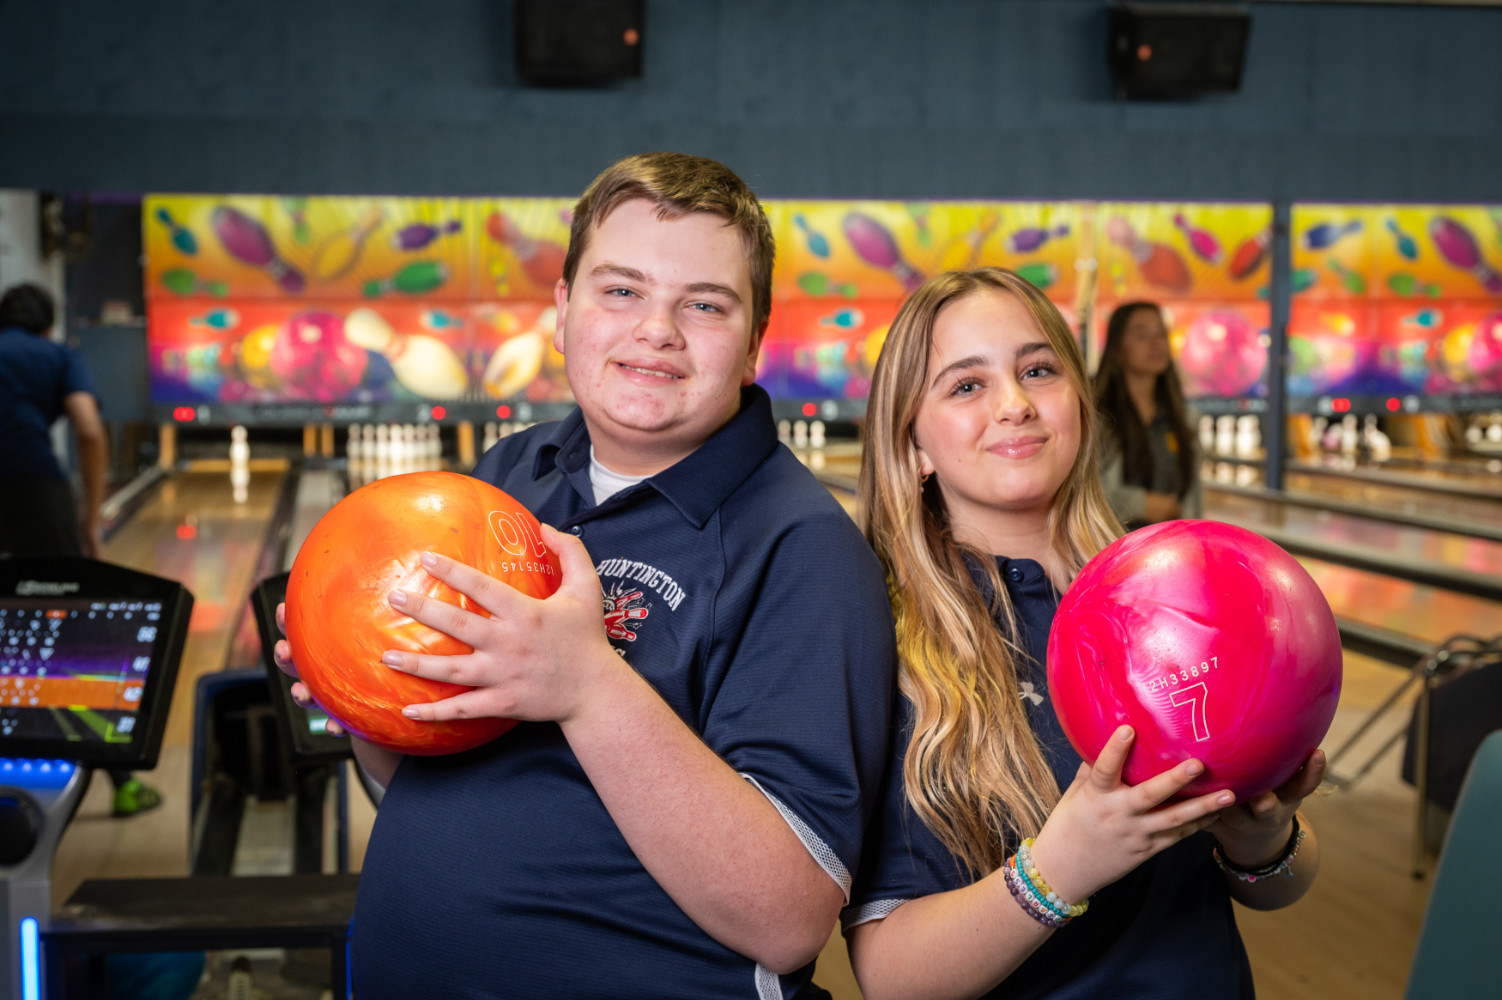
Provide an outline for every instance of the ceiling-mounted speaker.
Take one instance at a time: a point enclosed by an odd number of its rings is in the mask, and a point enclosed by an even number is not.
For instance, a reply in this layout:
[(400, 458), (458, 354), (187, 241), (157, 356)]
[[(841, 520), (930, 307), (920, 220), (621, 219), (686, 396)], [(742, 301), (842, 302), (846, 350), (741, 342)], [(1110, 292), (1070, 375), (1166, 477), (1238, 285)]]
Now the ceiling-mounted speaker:
[(641, 76), (644, 33), (644, 0), (515, 0), (515, 39), (518, 76), (530, 83), (558, 86), (588, 86)]
[(1120, 3), (1111, 8), (1109, 60), (1119, 93), (1127, 99), (1170, 100), (1190, 98), (1200, 94), (1234, 92), (1240, 87), (1250, 20), (1247, 10), (1238, 4), (1187, 3)]

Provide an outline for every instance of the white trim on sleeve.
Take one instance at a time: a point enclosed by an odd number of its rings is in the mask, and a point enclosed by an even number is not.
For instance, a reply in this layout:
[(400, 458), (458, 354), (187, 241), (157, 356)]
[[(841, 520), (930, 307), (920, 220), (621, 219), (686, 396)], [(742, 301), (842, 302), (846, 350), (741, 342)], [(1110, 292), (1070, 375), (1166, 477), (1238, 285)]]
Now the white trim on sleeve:
[(848, 904), (852, 886), (852, 876), (833, 849), (823, 842), (808, 824), (775, 796), (770, 793), (751, 775), (741, 772), (741, 776), (747, 780), (772, 803), (816, 862), (839, 886)]

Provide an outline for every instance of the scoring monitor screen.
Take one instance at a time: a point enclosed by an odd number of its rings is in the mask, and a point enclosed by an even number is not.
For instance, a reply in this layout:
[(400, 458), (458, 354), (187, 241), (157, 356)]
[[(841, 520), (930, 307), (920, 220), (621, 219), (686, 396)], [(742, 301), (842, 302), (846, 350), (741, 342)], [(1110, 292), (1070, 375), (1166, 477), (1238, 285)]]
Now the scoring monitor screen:
[(144, 769), (155, 766), (192, 607), (192, 596), (177, 582), (90, 559), (0, 559), (0, 756), (65, 759), (84, 765)]
[(164, 610), (161, 602), (42, 598), (15, 598), (0, 607), (0, 738), (55, 741), (84, 744), (129, 744), (132, 740)]

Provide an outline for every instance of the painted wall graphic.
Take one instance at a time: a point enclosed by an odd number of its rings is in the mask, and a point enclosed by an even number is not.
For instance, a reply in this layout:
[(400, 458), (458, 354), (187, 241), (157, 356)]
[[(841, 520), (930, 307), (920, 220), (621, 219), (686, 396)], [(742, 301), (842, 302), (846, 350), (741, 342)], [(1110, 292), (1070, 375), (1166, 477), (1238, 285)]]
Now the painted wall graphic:
[(1288, 383), (1290, 395), (1379, 395), (1425, 397), (1474, 397), (1502, 392), (1502, 206), (1299, 205), (1293, 211), (1293, 303), (1289, 328), (1290, 356)]
[[(442, 402), (488, 408), (507, 401), (547, 406), (571, 403), (562, 357), (553, 346), (554, 289), (562, 274), (574, 201), (560, 198), (447, 198), (152, 195), (143, 206), (152, 398), (155, 404), (370, 405)], [(1163, 303), (1188, 394), (1200, 400), (1241, 400), (1266, 396), (1272, 210), (1264, 203), (769, 200), (764, 203), (778, 244), (773, 313), (759, 360), (758, 379), (776, 399), (863, 404), (880, 347), (905, 296), (934, 273), (986, 265), (1013, 268), (1046, 293), (1072, 325), (1088, 320), (1092, 353), (1097, 355), (1113, 305), (1144, 298)], [(1393, 394), (1420, 397), (1473, 397), (1502, 391), (1502, 206), (1299, 205), (1293, 211), (1288, 393), (1296, 408), (1325, 395)]]

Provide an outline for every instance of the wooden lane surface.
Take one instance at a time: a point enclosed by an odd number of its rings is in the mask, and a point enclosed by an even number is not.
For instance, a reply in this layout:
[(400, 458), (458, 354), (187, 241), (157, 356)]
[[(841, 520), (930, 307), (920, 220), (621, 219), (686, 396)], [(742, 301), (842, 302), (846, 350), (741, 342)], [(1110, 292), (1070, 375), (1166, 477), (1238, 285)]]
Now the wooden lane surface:
[(244, 503), (235, 502), (226, 462), (172, 475), (105, 546), (105, 560), (182, 582), (195, 597), (188, 635), (170, 708), (163, 748), (156, 770), (139, 776), (160, 790), (164, 801), (158, 809), (122, 820), (111, 817), (113, 788), (107, 774), (96, 772), (73, 820), (65, 832), (53, 861), (52, 896), (56, 907), (86, 878), (182, 876), (188, 873), (190, 780), (194, 690), (199, 676), (221, 670), (248, 597), (270, 517), (286, 471), (285, 463), (252, 459)]
[[(1282, 503), (1275, 500), (1214, 493), (1206, 503), (1207, 516), (1253, 529), (1268, 528), (1315, 542), (1370, 548), (1385, 555), (1407, 560), (1419, 565), (1488, 574), (1502, 577), (1502, 543), (1467, 535), (1400, 524), (1382, 519), (1381, 511), (1375, 509), (1369, 518)], [(1502, 523), (1501, 506), (1492, 524)]]

